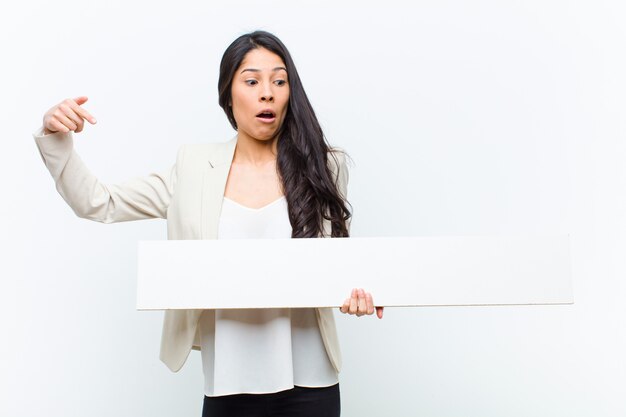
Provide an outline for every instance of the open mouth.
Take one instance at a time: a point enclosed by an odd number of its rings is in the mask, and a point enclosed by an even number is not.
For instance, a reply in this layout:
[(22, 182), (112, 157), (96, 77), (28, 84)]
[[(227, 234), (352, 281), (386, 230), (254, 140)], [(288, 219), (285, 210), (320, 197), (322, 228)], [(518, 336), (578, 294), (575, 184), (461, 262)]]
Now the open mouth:
[(256, 115), (256, 117), (264, 120), (265, 121), (269, 121), (274, 120), (276, 116), (274, 112), (270, 110), (264, 110)]

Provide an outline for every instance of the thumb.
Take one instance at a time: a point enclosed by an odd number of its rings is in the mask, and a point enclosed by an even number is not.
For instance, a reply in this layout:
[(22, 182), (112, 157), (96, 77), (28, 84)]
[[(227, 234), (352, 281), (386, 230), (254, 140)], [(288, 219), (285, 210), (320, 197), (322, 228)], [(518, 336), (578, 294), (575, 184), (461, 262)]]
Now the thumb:
[(88, 97), (86, 96), (81, 96), (74, 98), (74, 101), (79, 105), (81, 105), (88, 101)]

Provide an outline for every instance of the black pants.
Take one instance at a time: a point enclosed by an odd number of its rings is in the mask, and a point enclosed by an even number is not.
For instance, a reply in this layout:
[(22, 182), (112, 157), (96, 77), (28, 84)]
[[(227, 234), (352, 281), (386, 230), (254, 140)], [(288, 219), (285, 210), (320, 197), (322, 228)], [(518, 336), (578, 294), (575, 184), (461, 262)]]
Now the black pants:
[(210, 397), (205, 396), (203, 406), (202, 417), (340, 417), (340, 398), (339, 383), (329, 387), (309, 388), (296, 386), (292, 389), (268, 394), (237, 394), (224, 396)]

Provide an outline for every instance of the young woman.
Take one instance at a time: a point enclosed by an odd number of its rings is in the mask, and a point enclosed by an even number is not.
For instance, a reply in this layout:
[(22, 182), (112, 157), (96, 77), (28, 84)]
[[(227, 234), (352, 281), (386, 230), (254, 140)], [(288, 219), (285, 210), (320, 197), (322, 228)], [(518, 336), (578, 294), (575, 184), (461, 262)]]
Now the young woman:
[[(74, 150), (72, 132), (82, 132), (85, 121), (95, 125), (96, 119), (82, 107), (88, 97), (68, 98), (44, 114), (43, 127), (34, 136), (42, 158), (53, 176), (58, 190), (78, 216), (106, 223), (152, 218), (167, 218), (168, 239), (297, 238), (348, 237), (351, 214), (346, 201), (348, 174), (344, 153), (329, 146), (305, 92), (290, 54), (278, 38), (263, 30), (238, 37), (227, 49), (222, 58), (218, 85), (219, 103), (237, 134), (229, 141), (216, 144), (182, 145), (173, 168), (116, 185), (104, 185), (88, 170)], [(179, 371), (192, 348), (201, 350), (205, 382), (203, 416), (340, 416), (338, 373), (342, 364), (332, 308), (303, 309), (258, 309), (166, 311), (161, 346), (161, 358), (172, 371)], [(376, 314), (382, 319), (384, 307), (374, 307), (371, 294), (355, 288), (339, 309), (343, 313), (359, 316)]]

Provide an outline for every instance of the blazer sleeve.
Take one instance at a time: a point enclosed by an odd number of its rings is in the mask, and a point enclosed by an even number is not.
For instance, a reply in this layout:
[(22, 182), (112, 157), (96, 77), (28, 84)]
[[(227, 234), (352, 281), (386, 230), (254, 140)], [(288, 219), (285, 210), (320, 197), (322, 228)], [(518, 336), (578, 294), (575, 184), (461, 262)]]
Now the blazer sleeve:
[[(104, 184), (88, 169), (74, 149), (72, 132), (66, 133), (56, 133), (45, 135), (41, 127), (33, 136), (42, 159), (53, 178), (57, 190), (78, 217), (105, 223), (109, 223), (154, 218), (166, 218), (168, 209), (174, 190), (177, 178), (176, 164), (164, 171), (137, 178), (118, 184)], [(178, 151), (177, 164), (181, 160), (183, 153), (183, 146)]]

